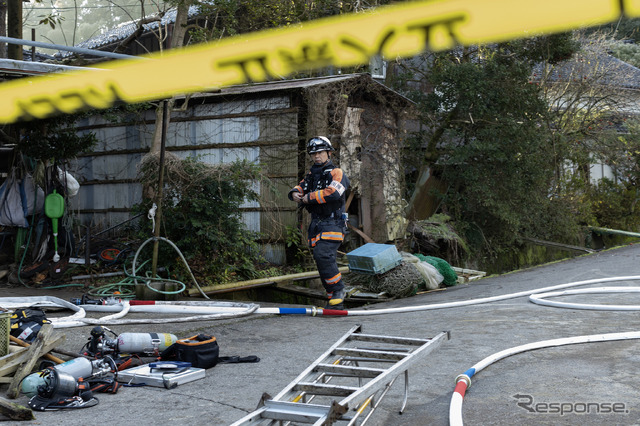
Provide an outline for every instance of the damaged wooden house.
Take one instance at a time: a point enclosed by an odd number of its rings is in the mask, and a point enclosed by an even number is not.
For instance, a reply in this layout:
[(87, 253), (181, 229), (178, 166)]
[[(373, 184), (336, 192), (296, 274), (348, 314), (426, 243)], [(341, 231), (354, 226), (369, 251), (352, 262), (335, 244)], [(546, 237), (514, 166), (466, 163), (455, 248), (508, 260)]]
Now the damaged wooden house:
[[(400, 161), (400, 150), (404, 137), (405, 121), (411, 118), (413, 105), (409, 100), (373, 79), (369, 74), (351, 74), (233, 86), (211, 93), (199, 93), (177, 101), (166, 136), (166, 150), (180, 157), (193, 156), (204, 162), (218, 164), (244, 159), (260, 164), (274, 185), (256, 189), (267, 203), (246, 203), (241, 206), (243, 218), (249, 230), (261, 233), (267, 259), (278, 264), (285, 263), (286, 229), (307, 219), (287, 197), (288, 191), (301, 180), (310, 163), (305, 150), (306, 139), (315, 135), (324, 135), (330, 138), (335, 147), (334, 162), (350, 176), (352, 187), (347, 199), (352, 231), (351, 236), (357, 244), (372, 241), (383, 243), (404, 237), (406, 225), (402, 187), (403, 178)], [(99, 114), (77, 123), (79, 132), (93, 132), (99, 140), (93, 151), (77, 158), (71, 170), (81, 184), (80, 195), (72, 200), (74, 210), (82, 223), (97, 228), (106, 228), (131, 217), (131, 207), (142, 200), (142, 188), (137, 178), (137, 168), (143, 156), (149, 152), (155, 124), (155, 108), (142, 112), (142, 119), (109, 121)]]

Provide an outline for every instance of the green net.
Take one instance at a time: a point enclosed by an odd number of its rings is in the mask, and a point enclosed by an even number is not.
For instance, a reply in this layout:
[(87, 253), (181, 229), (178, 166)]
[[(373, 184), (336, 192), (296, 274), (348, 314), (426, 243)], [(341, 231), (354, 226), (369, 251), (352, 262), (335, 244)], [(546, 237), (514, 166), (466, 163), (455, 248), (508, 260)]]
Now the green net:
[(457, 283), (457, 274), (449, 264), (448, 262), (443, 259), (431, 256), (427, 256), (420, 254), (413, 254), (417, 257), (422, 261), (424, 261), (430, 264), (436, 268), (444, 278), (443, 283), (446, 286), (455, 286)]
[(344, 276), (347, 285), (362, 288), (377, 293), (386, 292), (389, 297), (398, 298), (407, 297), (415, 295), (418, 289), (424, 287), (424, 278), (416, 268), (412, 264), (404, 262), (398, 266), (383, 274), (373, 275), (354, 272)]

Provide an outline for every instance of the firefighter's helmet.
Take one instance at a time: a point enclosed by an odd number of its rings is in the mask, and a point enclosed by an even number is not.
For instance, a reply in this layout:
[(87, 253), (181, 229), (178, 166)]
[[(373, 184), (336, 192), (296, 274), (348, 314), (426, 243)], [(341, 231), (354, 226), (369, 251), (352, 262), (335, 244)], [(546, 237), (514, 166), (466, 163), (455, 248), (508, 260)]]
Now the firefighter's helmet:
[(307, 150), (308, 154), (311, 154), (323, 151), (333, 151), (335, 150), (332, 145), (328, 138), (323, 136), (317, 136), (310, 139), (307, 143)]

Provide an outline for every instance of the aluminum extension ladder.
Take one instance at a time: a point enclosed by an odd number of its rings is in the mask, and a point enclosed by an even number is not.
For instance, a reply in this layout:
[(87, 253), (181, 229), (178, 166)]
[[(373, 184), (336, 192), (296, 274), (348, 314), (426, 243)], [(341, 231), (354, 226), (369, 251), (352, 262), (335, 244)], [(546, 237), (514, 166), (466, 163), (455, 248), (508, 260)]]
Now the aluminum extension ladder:
[(234, 426), (248, 425), (299, 424), (330, 425), (336, 422), (346, 422), (350, 425), (357, 424), (362, 425), (369, 419), (399, 375), (403, 372), (405, 381), (404, 398), (400, 412), (405, 411), (408, 395), (408, 368), (449, 339), (449, 332), (443, 332), (430, 339), (421, 339), (363, 334), (361, 325), (357, 325), (350, 330), (274, 398), (264, 393), (256, 410), (231, 425)]

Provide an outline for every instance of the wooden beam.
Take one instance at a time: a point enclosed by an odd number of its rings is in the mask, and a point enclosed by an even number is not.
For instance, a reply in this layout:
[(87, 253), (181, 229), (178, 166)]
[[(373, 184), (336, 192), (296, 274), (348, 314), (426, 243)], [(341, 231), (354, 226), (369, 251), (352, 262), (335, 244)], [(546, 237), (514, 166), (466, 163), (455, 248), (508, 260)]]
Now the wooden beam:
[(353, 199), (355, 195), (355, 191), (352, 190), (350, 193), (348, 198), (345, 203), (345, 211), (347, 211), (348, 210)]
[[(7, 364), (20, 358), (23, 356), (23, 352), (26, 352), (27, 348), (17, 348), (18, 350), (4, 356), (0, 357), (0, 368)], [(10, 348), (12, 348), (11, 345)], [(2, 375), (1, 373), (0, 376)]]
[(35, 417), (31, 409), (15, 403), (9, 401), (5, 399), (0, 397), (0, 413), (8, 417), (13, 420), (35, 420)]
[(376, 242), (372, 239), (362, 231), (359, 229), (355, 227), (350, 223), (348, 223), (348, 227), (353, 230), (359, 235), (368, 243), (374, 243)]
[[(12, 373), (19, 369), (21, 365), (24, 361), (28, 348), (21, 348), (20, 356), (6, 363), (0, 365), (0, 377), (7, 376)], [(65, 335), (60, 335), (55, 338), (49, 342), (45, 344), (41, 353), (45, 353), (50, 351), (55, 347), (63, 343), (65, 339)], [(3, 360), (7, 357), (0, 358), (0, 359)]]

